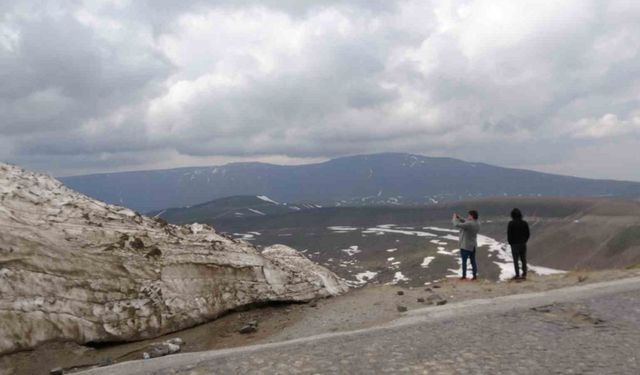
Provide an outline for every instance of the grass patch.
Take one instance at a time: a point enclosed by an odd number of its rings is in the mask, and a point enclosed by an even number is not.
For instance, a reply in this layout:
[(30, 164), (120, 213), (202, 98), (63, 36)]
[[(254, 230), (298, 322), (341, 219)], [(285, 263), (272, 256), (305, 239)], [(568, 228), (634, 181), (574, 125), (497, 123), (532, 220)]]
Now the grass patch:
[(640, 246), (640, 225), (635, 225), (624, 229), (617, 234), (607, 243), (607, 247), (614, 253), (619, 253), (631, 247)]

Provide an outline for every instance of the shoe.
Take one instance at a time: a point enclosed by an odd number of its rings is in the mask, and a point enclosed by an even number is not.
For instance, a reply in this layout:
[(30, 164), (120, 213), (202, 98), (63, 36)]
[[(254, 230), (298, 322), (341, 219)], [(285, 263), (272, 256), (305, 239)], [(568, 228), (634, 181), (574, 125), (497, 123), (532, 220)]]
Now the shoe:
[(460, 280), (463, 281), (467, 280), (466, 277), (460, 277), (459, 281)]
[(517, 281), (521, 279), (522, 278), (518, 275), (517, 275), (513, 277), (509, 280), (513, 281)]
[(477, 280), (477, 277), (475, 276), (473, 276), (471, 280), (473, 281)]
[(520, 279), (522, 280), (526, 280), (527, 278), (526, 274), (523, 274)]

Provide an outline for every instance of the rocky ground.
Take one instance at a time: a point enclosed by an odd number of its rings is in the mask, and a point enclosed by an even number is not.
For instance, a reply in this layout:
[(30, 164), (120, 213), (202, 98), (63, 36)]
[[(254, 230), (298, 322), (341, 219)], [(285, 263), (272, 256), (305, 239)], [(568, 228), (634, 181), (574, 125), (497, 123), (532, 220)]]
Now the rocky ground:
[[(319, 300), (305, 304), (282, 304), (231, 313), (215, 321), (152, 340), (101, 347), (89, 347), (68, 343), (53, 343), (42, 345), (38, 349), (0, 357), (0, 366), (6, 373), (29, 374), (45, 374), (53, 368), (60, 367), (72, 372), (104, 364), (140, 359), (151, 343), (164, 341), (178, 337), (184, 340), (183, 352), (193, 352), (274, 342), (320, 334), (372, 327), (389, 322), (403, 315), (400, 311), (404, 307), (410, 311), (440, 302), (449, 304), (466, 300), (551, 290), (574, 285), (580, 285), (640, 275), (640, 269), (629, 269), (598, 272), (573, 272), (566, 274), (540, 277), (534, 276), (525, 282), (499, 282), (484, 280), (474, 282), (449, 279), (427, 287), (409, 288), (372, 283), (363, 288), (353, 290), (342, 296)], [(256, 321), (257, 331), (243, 335), (238, 331), (247, 323)]]
[(244, 374), (516, 374), (640, 374), (640, 352), (637, 345), (640, 334), (640, 276), (634, 278), (562, 288), (541, 293), (530, 293), (486, 299), (478, 299), (411, 311), (393, 322), (368, 329), (323, 335), (277, 343), (217, 351), (182, 354), (150, 361), (138, 361), (89, 371), (87, 375)]

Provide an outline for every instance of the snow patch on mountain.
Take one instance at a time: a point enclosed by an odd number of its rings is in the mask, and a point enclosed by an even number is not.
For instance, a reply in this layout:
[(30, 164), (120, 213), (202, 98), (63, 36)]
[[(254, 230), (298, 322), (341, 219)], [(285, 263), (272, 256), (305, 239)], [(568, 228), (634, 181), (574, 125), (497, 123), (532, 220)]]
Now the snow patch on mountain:
[(277, 201), (273, 200), (268, 197), (263, 195), (258, 195), (257, 198), (263, 201), (278, 205), (280, 204)]

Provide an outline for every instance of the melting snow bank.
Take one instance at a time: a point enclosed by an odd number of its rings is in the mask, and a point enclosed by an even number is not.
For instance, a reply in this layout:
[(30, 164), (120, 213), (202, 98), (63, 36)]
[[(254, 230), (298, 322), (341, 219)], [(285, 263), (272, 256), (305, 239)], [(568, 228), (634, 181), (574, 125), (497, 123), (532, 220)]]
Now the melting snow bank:
[[(261, 254), (282, 269), (288, 271), (292, 274), (296, 274), (303, 279), (310, 280), (315, 289), (319, 289), (327, 295), (334, 296), (346, 292), (348, 288), (344, 280), (340, 278), (325, 268), (312, 262), (298, 251), (285, 245), (273, 245), (264, 249)], [(286, 283), (291, 283), (291, 280), (284, 279)], [(276, 278), (281, 278), (279, 274)]]
[(276, 301), (306, 301), (347, 292), (347, 284), (329, 270), (314, 263), (294, 249), (281, 246), (270, 247), (261, 252), (255, 246), (218, 233), (208, 225), (200, 224), (178, 226), (144, 216), (128, 209), (99, 202), (69, 189), (53, 178), (0, 163), (0, 245), (11, 249), (0, 254), (0, 354), (30, 349), (46, 341), (69, 341), (79, 343), (141, 340), (159, 336), (209, 321), (231, 310), (252, 304)]
[[(515, 270), (513, 264), (513, 259), (509, 245), (505, 244), (483, 235), (478, 235), (478, 246), (481, 250), (482, 247), (488, 247), (488, 252), (495, 254), (500, 261), (494, 261), (493, 263), (497, 265), (500, 269), (499, 279), (505, 281), (515, 276)], [(528, 264), (528, 269), (540, 275), (547, 275), (565, 273), (566, 271), (544, 267)]]
[[(503, 281), (511, 279), (515, 274), (513, 263), (513, 258), (510, 250), (509, 245), (503, 243), (484, 235), (478, 235), (478, 252), (488, 251), (490, 256), (494, 255), (500, 261), (493, 261), (499, 268), (500, 272), (499, 276), (499, 280)], [(540, 275), (547, 275), (565, 273), (566, 271), (528, 264), (529, 270)], [(461, 277), (462, 273), (461, 267), (462, 263), (461, 259), (458, 255), (456, 258), (458, 265), (457, 269), (448, 269), (452, 273), (447, 276), (448, 278)], [(437, 252), (438, 254), (454, 256), (459, 254), (459, 250), (455, 249), (451, 251), (446, 251), (443, 247), (439, 247)], [(467, 265), (467, 276), (471, 276), (471, 267), (469, 262)], [(478, 274), (482, 274), (483, 271), (481, 267)]]

